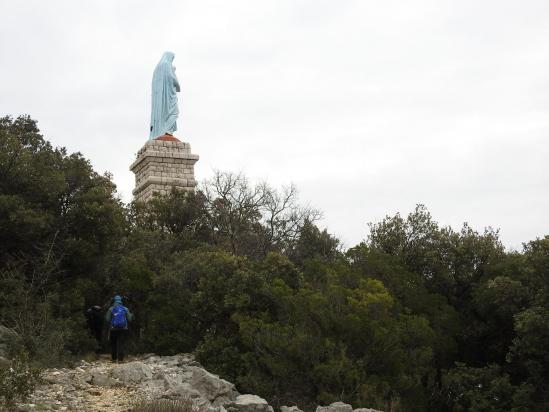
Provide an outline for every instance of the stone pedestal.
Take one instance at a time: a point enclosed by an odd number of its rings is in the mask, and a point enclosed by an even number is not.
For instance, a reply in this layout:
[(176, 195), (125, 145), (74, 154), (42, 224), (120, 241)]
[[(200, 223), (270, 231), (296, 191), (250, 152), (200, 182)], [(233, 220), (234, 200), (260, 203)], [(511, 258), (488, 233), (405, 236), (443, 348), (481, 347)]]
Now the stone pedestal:
[(165, 135), (149, 141), (137, 152), (137, 158), (130, 167), (136, 178), (135, 188), (133, 192), (135, 201), (146, 202), (156, 193), (163, 195), (168, 194), (173, 188), (186, 191), (193, 191), (197, 183), (194, 177), (194, 164), (198, 161), (199, 156), (191, 153), (190, 144), (182, 142), (170, 135)]

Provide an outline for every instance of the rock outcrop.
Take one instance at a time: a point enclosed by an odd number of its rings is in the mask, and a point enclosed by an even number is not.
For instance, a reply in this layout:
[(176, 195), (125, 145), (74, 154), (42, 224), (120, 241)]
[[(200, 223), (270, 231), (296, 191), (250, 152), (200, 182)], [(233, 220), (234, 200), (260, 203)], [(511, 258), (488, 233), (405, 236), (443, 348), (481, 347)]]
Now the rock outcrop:
[(115, 379), (126, 385), (133, 384), (137, 384), (141, 382), (147, 381), (151, 379), (153, 374), (152, 369), (146, 364), (142, 362), (138, 361), (128, 363), (117, 366), (111, 370), (111, 376)]
[(225, 405), (236, 399), (238, 393), (237, 392), (233, 384), (214, 375), (201, 368), (195, 367), (192, 371), (191, 387), (212, 403), (219, 405)]
[[(275, 412), (266, 400), (251, 394), (239, 394), (233, 384), (207, 371), (188, 354), (171, 356), (159, 356), (153, 355), (143, 356), (121, 364), (112, 363), (105, 359), (92, 362), (81, 361), (75, 368), (49, 369), (44, 372), (44, 381), (26, 403), (19, 405), (20, 409), (26, 411), (129, 411), (139, 402), (159, 400), (189, 400), (192, 404), (193, 412)], [(317, 408), (317, 412), (375, 412), (369, 409), (352, 410), (352, 406), (339, 402), (326, 406)], [(288, 407), (282, 406), (280, 412), (303, 412), (296, 406)]]
[(290, 406), (292, 407), (285, 406), (281, 406), (280, 408), (280, 412), (304, 412), (296, 406)]
[(274, 412), (272, 407), (268, 404), (266, 400), (256, 395), (246, 394), (237, 396), (236, 400), (227, 405), (227, 412)]
[(315, 412), (383, 412), (381, 411), (367, 408), (363, 408), (353, 409), (351, 405), (341, 402), (335, 402), (327, 406), (318, 406)]
[(316, 412), (353, 412), (353, 409), (351, 405), (343, 403), (344, 402), (335, 402), (327, 406), (318, 406), (316, 410)]

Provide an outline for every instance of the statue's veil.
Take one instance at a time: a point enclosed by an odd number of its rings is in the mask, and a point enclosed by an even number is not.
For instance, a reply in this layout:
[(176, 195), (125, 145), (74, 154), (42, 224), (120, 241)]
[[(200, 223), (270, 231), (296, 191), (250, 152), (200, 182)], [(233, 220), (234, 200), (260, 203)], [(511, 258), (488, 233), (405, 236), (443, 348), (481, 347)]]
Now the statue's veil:
[(177, 101), (176, 88), (178, 82), (172, 66), (174, 58), (174, 53), (170, 52), (165, 52), (154, 70), (152, 84), (152, 102), (150, 135), (149, 139), (153, 139), (168, 133), (172, 134), (177, 128), (176, 121), (179, 113)]

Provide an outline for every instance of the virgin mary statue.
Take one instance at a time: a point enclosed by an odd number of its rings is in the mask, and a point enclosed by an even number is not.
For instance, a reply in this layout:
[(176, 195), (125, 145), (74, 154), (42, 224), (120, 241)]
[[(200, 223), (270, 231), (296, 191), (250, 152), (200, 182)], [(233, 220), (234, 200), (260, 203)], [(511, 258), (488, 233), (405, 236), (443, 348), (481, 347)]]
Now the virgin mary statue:
[(178, 129), (176, 122), (179, 112), (176, 92), (180, 92), (180, 86), (175, 73), (175, 69), (172, 65), (174, 57), (174, 53), (170, 52), (165, 52), (155, 69), (153, 74), (152, 87), (152, 103), (150, 133), (149, 141), (165, 134), (171, 134)]

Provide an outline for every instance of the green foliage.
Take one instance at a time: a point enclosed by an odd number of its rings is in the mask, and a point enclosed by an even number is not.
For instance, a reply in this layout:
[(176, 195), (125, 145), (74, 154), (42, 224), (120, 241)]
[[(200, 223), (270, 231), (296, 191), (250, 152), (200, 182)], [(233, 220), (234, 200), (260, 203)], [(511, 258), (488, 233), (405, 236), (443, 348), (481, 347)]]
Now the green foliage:
[(41, 381), (41, 370), (32, 366), (29, 362), (28, 355), (22, 351), (12, 362), (9, 368), (0, 368), (0, 410), (14, 410), (16, 401), (25, 401), (34, 390)]
[(321, 257), (327, 259), (335, 258), (338, 254), (339, 240), (333, 236), (329, 234), (327, 230), (320, 231), (311, 221), (307, 220), (300, 229), (299, 235), (293, 247), (288, 253), (294, 262), (303, 265), (306, 260), (317, 257)]
[(423, 205), (418, 205), (413, 213), (404, 219), (398, 214), (393, 217), (386, 217), (382, 222), (370, 225), (370, 243), (372, 247), (384, 253), (397, 257), (405, 266), (409, 270), (420, 275), (429, 289), (446, 297), (454, 304), (459, 304), (468, 300), (474, 283), (479, 281), (485, 273), (487, 265), (503, 256), (503, 248), (496, 232), (487, 228), (483, 234), (478, 233), (465, 224), (460, 232), (454, 232), (450, 227), (440, 228)]
[[(526, 243), (522, 252), (505, 252), (496, 232), (489, 228), (479, 233), (466, 224), (458, 231), (439, 225), (422, 204), (406, 217), (397, 214), (371, 224), (369, 239), (345, 251), (336, 237), (314, 225), (319, 212), (299, 205), (294, 186), (275, 189), (264, 183), (251, 185), (244, 176), (218, 172), (195, 193), (174, 192), (144, 204), (122, 205), (109, 175), (99, 176), (84, 157), (52, 146), (42, 138), (32, 118), (0, 118), (0, 323), (16, 331), (19, 337), (11, 342), (12, 350), (24, 348), (37, 363), (56, 364), (95, 347), (83, 321), (83, 310), (92, 305), (104, 305), (115, 292), (128, 297), (126, 303), (137, 317), (131, 328), (131, 350), (168, 354), (193, 351), (207, 368), (236, 383), (241, 392), (257, 393), (277, 405), (296, 403), (306, 408), (341, 400), (360, 406), (395, 411), (511, 410), (516, 412), (549, 410), (549, 334), (549, 236)], [(172, 410), (172, 404), (141, 405), (142, 410)]]
[(94, 263), (111, 247), (124, 226), (124, 213), (120, 202), (114, 198), (115, 188), (108, 176), (101, 176), (94, 172), (90, 163), (78, 153), (68, 155), (64, 149), (55, 149), (40, 136), (35, 122), (28, 117), (23, 116), (14, 121), (8, 117), (0, 119), (0, 224), (3, 229), (0, 235), (0, 259), (11, 261), (23, 255), (28, 259), (45, 255), (51, 259), (64, 255), (62, 267), (81, 273), (92, 268)]
[[(116, 249), (116, 244), (124, 233), (126, 224), (125, 210), (115, 195), (115, 187), (108, 176), (101, 176), (94, 172), (90, 163), (79, 154), (67, 154), (65, 149), (52, 148), (40, 135), (35, 122), (26, 115), (14, 120), (7, 116), (0, 120), (0, 282), (0, 322), (14, 329), (20, 335), (20, 342), (30, 355), (46, 363), (58, 363), (67, 352), (79, 353), (87, 349), (87, 333), (81, 317), (85, 305), (102, 295), (106, 276), (104, 264)], [(93, 280), (94, 288), (83, 288)]]
[(448, 404), (448, 409), (456, 412), (465, 411), (477, 412), (484, 411), (508, 411), (512, 410), (513, 404), (513, 395), (514, 389), (507, 374), (502, 374), (499, 366), (495, 365), (490, 365), (483, 368), (469, 368), (462, 364), (458, 364), (443, 378), (443, 391)]
[(191, 312), (189, 303), (191, 295), (179, 277), (165, 275), (155, 279), (152, 289), (149, 294), (146, 304), (146, 310), (142, 310), (144, 330), (143, 343), (148, 351), (169, 354), (186, 351), (192, 351), (197, 343), (197, 337), (191, 332), (194, 326), (190, 317)]
[[(433, 334), (424, 319), (401, 313), (394, 307), (394, 299), (380, 281), (372, 279), (358, 279), (354, 288), (344, 287), (350, 277), (331, 274), (328, 282), (319, 289), (306, 284), (296, 288), (295, 281), (285, 276), (272, 277), (273, 273), (296, 272), (282, 257), (271, 254), (264, 261), (250, 265), (245, 261), (225, 278), (225, 295), (217, 295), (216, 300), (223, 301), (229, 317), (219, 316), (219, 322), (208, 323), (208, 332), (198, 350), (198, 358), (205, 366), (234, 380), (242, 390), (287, 402), (299, 400), (303, 403), (326, 402), (342, 399), (359, 404), (375, 405), (381, 408), (396, 400), (399, 391), (412, 391), (420, 385), (421, 375), (428, 367), (432, 354), (429, 344)], [(398, 390), (391, 391), (391, 382), (398, 382)], [(201, 300), (198, 307), (205, 306)]]

